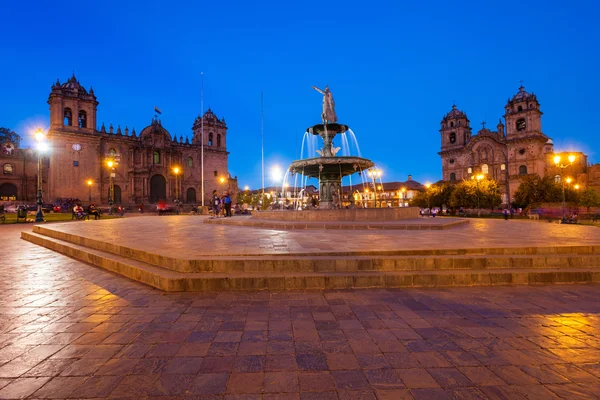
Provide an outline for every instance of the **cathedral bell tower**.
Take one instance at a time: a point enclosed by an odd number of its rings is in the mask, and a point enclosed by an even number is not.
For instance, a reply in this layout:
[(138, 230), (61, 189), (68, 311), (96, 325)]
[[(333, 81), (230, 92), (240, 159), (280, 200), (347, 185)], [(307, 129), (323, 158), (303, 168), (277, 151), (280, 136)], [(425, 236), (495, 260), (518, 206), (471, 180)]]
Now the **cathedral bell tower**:
[(519, 91), (514, 95), (512, 99), (509, 99), (505, 107), (505, 113), (504, 117), (506, 121), (506, 137), (508, 140), (542, 135), (541, 124), (541, 117), (543, 113), (540, 111), (540, 107), (535, 94), (526, 92), (523, 86), (520, 86)]
[(456, 105), (453, 105), (451, 111), (444, 116), (441, 122), (441, 127), (440, 131), (441, 135), (441, 147), (442, 151), (452, 150), (465, 147), (469, 142), (471, 138), (471, 131), (470, 122), (464, 112), (457, 109)]
[(57, 80), (53, 86), (48, 101), (50, 108), (50, 115), (51, 129), (58, 130), (81, 131), (85, 133), (93, 133), (96, 128), (96, 113), (98, 102), (92, 88), (88, 92), (79, 82), (74, 75), (62, 84)]

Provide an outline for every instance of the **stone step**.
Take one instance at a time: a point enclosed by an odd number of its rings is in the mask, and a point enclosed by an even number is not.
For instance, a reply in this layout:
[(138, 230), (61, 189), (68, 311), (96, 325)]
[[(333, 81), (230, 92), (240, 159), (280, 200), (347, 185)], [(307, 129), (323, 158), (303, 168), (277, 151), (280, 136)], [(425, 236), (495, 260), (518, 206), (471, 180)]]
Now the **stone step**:
[[(258, 255), (208, 256), (198, 259), (173, 258), (115, 244), (70, 234), (40, 226), (35, 226), (34, 231), (45, 236), (97, 250), (137, 260), (176, 272), (194, 273), (199, 272), (227, 273), (232, 272), (342, 272), (365, 271), (416, 271), (439, 270), (482, 270), (489, 269), (561, 267), (559, 268), (600, 267), (600, 246), (578, 246), (545, 248), (548, 253), (541, 253), (542, 249), (530, 248), (494, 249), (459, 249), (433, 252), (421, 251), (354, 253), (302, 253), (291, 255), (272, 254)], [(494, 250), (506, 250), (502, 252)]]
[(492, 269), (476, 271), (435, 270), (431, 271), (370, 271), (338, 272), (334, 271), (320, 272), (278, 272), (182, 273), (172, 271), (129, 258), (75, 244), (35, 233), (22, 232), (23, 239), (61, 253), (73, 258), (110, 271), (165, 291), (212, 291), (235, 290), (289, 290), (369, 288), (463, 286), (484, 285), (570, 283), (600, 283), (600, 270), (593, 268), (524, 268)]
[(444, 230), (454, 228), (468, 224), (469, 220), (464, 219), (440, 220), (419, 219), (408, 222), (400, 220), (396, 221), (318, 221), (282, 220), (269, 220), (252, 217), (252, 218), (213, 218), (204, 219), (204, 224), (213, 224), (260, 228), (290, 230), (301, 229), (355, 230)]

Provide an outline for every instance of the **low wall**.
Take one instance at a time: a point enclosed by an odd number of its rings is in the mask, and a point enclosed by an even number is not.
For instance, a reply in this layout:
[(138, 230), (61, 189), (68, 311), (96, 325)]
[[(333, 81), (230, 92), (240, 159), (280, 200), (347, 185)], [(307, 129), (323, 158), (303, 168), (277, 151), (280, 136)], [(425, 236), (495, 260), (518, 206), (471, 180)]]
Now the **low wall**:
[(399, 208), (372, 208), (366, 209), (362, 208), (346, 209), (293, 211), (289, 210), (259, 211), (252, 214), (253, 218), (261, 219), (287, 221), (392, 221), (419, 218), (419, 208), (415, 207), (403, 207)]

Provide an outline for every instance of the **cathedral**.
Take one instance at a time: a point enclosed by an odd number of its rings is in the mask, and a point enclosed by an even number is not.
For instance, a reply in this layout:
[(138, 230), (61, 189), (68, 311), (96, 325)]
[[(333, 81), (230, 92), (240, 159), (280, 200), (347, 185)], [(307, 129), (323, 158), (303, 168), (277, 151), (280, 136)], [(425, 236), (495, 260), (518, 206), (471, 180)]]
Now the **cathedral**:
[(573, 182), (584, 186), (600, 186), (600, 165), (588, 166), (586, 155), (580, 152), (572, 153), (554, 153), (552, 140), (542, 132), (542, 112), (536, 94), (527, 92), (522, 85), (516, 94), (508, 100), (504, 108), (504, 124), (500, 118), (495, 131), (485, 128), (485, 121), (475, 135), (472, 134), (472, 128), (465, 112), (460, 110), (454, 105), (441, 121), (441, 152), (443, 180), (451, 182), (461, 180), (472, 179), (477, 175), (482, 174), (498, 181), (505, 205), (510, 197), (511, 201), (524, 175), (535, 174), (541, 177), (551, 175), (559, 182), (561, 170), (554, 165), (554, 157), (559, 154), (566, 162), (568, 154), (576, 155), (576, 160), (563, 173), (573, 178)]
[[(171, 202), (177, 198), (187, 204), (201, 204), (202, 183), (204, 179), (204, 204), (208, 205), (213, 190), (223, 191), (228, 190), (233, 194), (238, 193), (237, 178), (231, 177), (228, 171), (227, 128), (224, 118), (219, 119), (210, 109), (203, 115), (198, 117), (192, 124), (193, 138), (184, 140), (182, 136), (178, 138), (164, 127), (156, 114), (150, 124), (138, 133), (133, 129), (101, 125), (97, 129), (97, 112), (98, 102), (93, 89), (86, 90), (74, 75), (64, 83), (57, 82), (52, 86), (48, 101), (50, 112), (50, 126), (47, 137), (51, 149), (44, 159), (42, 176), (45, 201), (51, 202), (58, 198), (77, 198), (101, 204), (109, 203), (111, 176), (113, 183), (113, 198), (115, 204), (155, 203), (162, 199)], [(31, 149), (19, 149), (18, 135), (7, 130), (0, 137), (0, 162), (4, 167), (4, 178), (0, 184), (0, 200), (35, 200), (36, 157)]]

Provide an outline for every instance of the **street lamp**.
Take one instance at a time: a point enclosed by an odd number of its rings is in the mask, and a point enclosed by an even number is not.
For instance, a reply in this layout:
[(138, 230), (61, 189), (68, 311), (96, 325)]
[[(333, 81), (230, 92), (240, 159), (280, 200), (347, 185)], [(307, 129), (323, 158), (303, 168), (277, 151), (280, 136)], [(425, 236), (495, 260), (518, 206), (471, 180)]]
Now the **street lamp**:
[(377, 191), (376, 180), (381, 178), (382, 174), (382, 173), (381, 169), (377, 168), (372, 168), (367, 171), (368, 176), (373, 179), (374, 199), (375, 202), (374, 207), (377, 207)]
[(426, 194), (428, 207), (428, 212), (429, 216), (431, 214), (430, 201), (430, 195), (429, 190), (431, 186), (431, 184), (427, 183), (425, 185), (426, 190)]
[(175, 201), (178, 202), (179, 193), (178, 189), (178, 177), (180, 170), (180, 168), (179, 167), (175, 167), (173, 168), (173, 172), (175, 175)]
[(480, 215), (480, 200), (479, 181), (480, 181), (485, 178), (483, 174), (480, 174), (475, 177), (476, 178), (477, 194), (477, 200), (478, 218)]
[(88, 200), (90, 204), (92, 199), (91, 194), (91, 190), (93, 182), (91, 179), (88, 179), (86, 183), (87, 183), (89, 189), (89, 193)]
[(44, 222), (44, 217), (42, 209), (42, 203), (43, 205), (42, 196), (42, 154), (48, 150), (48, 145), (46, 141), (46, 135), (44, 131), (40, 128), (38, 128), (35, 133), (35, 139), (37, 143), (38, 159), (38, 170), (37, 193), (37, 211), (36, 215), (35, 222)]
[(113, 178), (115, 177), (114, 166), (116, 165), (114, 161), (109, 159), (106, 163), (110, 171), (109, 178), (109, 215), (112, 215), (113, 211), (114, 193), (114, 185)]
[[(561, 163), (561, 156), (557, 154), (554, 158), (555, 167), (559, 168), (560, 174), (561, 187), (562, 195), (562, 222), (566, 221), (565, 212), (565, 206), (566, 208), (565, 199), (565, 191), (563, 177), (563, 169), (564, 169), (572, 165), (576, 158), (576, 155), (568, 155), (568, 163), (564, 164)], [(568, 179), (570, 183), (570, 178), (568, 178)]]

